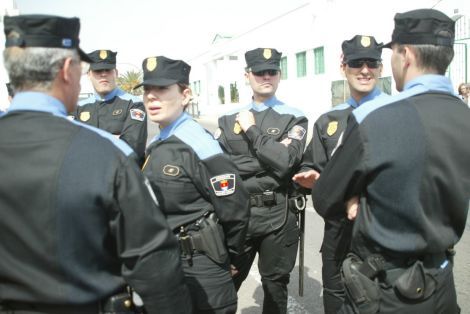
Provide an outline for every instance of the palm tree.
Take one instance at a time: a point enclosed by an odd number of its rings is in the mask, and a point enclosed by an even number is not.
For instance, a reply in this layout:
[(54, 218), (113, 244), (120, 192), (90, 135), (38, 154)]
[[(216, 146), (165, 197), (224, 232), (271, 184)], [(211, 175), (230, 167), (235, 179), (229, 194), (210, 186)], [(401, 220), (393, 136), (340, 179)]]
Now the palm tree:
[(130, 70), (121, 75), (117, 78), (117, 83), (118, 87), (127, 92), (131, 94), (139, 96), (143, 94), (143, 90), (141, 87), (137, 89), (133, 90), (133, 87), (137, 85), (142, 82), (142, 72), (133, 70)]

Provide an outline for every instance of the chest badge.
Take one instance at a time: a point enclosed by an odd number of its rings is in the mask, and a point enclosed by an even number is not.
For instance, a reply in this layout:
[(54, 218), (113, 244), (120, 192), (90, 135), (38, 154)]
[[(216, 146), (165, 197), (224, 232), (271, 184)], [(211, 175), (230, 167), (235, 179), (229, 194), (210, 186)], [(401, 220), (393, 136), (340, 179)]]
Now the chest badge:
[(329, 136), (331, 136), (335, 134), (338, 128), (338, 121), (332, 121), (328, 123), (327, 131), (326, 131)]
[(268, 128), (267, 130), (267, 134), (272, 135), (276, 135), (280, 134), (280, 129), (276, 128)]
[(242, 130), (242, 129), (239, 123), (237, 122), (236, 121), (234, 125), (233, 132), (236, 134), (240, 134)]
[(113, 111), (112, 114), (114, 116), (122, 114), (123, 110), (121, 109), (117, 109)]
[(179, 167), (171, 165), (165, 165), (163, 169), (163, 173), (166, 175), (171, 176), (177, 176), (180, 172), (180, 171)]
[(214, 192), (216, 196), (224, 196), (233, 194), (235, 191), (235, 174), (225, 174), (214, 177), (210, 179)]
[(84, 121), (85, 122), (89, 120), (91, 116), (90, 113), (91, 112), (85, 111), (83, 112), (81, 112), (79, 117), (81, 121)]

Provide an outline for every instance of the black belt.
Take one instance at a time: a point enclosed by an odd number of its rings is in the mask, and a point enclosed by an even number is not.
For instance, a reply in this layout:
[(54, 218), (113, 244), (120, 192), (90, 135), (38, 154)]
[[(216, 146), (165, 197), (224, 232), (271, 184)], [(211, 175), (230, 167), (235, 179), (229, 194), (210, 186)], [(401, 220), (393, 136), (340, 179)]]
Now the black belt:
[(22, 302), (7, 301), (0, 303), (0, 312), (20, 311), (24, 313), (36, 313), (59, 314), (71, 314), (116, 313), (135, 313), (131, 295), (126, 291), (124, 292), (118, 293), (107, 298), (100, 302), (83, 305), (78, 304), (74, 305), (70, 304), (66, 305), (60, 305), (46, 304)]
[(273, 206), (277, 204), (276, 199), (276, 192), (272, 191), (266, 191), (262, 193), (260, 193), (250, 194), (250, 205), (253, 206), (260, 207), (269, 206)]

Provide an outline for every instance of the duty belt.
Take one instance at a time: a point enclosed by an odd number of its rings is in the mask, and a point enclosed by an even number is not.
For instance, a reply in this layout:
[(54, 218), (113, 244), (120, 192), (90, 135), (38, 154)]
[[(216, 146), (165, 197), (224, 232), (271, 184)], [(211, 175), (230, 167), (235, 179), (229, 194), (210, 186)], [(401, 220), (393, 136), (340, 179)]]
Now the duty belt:
[(273, 191), (263, 191), (265, 192), (261, 193), (250, 194), (250, 205), (253, 206), (259, 207), (270, 206), (276, 205), (276, 193)]

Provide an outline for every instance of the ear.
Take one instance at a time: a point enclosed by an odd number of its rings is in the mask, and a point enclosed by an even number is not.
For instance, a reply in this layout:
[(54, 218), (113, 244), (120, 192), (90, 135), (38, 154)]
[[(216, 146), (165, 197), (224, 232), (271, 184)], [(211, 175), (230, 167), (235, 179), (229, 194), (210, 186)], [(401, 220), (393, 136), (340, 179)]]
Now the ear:
[(406, 68), (410, 67), (410, 65), (416, 65), (416, 60), (415, 55), (412, 49), (408, 46), (404, 46), (403, 53), (402, 51), (401, 57), (402, 55), (403, 66)]
[(340, 71), (343, 77), (346, 77), (346, 64), (342, 62), (340, 64)]
[(250, 84), (249, 77), (249, 72), (245, 72), (245, 81), (246, 85), (249, 85)]
[(114, 69), (115, 73), (115, 76), (118, 77), (119, 76), (118, 69), (116, 68)]
[(74, 62), (72, 58), (69, 57), (65, 59), (64, 64), (61, 71), (62, 73), (62, 78), (65, 82), (69, 83), (72, 79), (73, 62)]
[(188, 105), (190, 101), (192, 96), (191, 89), (187, 88), (183, 90), (183, 99), (182, 104), (184, 107)]

